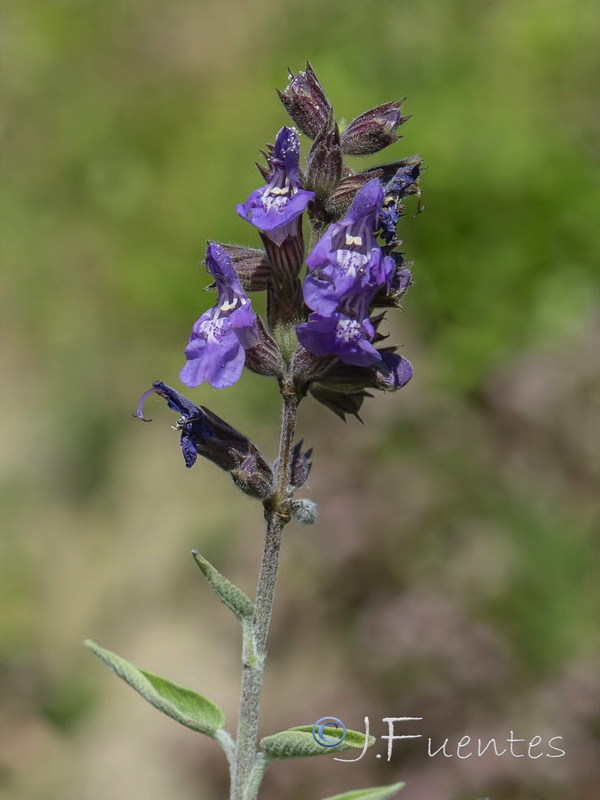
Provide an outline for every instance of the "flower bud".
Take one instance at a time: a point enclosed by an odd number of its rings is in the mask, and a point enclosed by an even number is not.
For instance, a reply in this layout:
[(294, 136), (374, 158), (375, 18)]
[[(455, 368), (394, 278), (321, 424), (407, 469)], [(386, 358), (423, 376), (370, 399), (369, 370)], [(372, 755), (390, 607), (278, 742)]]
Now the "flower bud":
[(343, 172), (343, 162), (340, 141), (339, 129), (332, 111), (325, 125), (313, 143), (308, 155), (306, 166), (306, 186), (320, 197), (326, 197), (334, 190), (341, 180)]
[(165, 398), (169, 407), (182, 415), (173, 428), (181, 432), (180, 442), (186, 467), (191, 468), (197, 460), (197, 454), (201, 455), (229, 473), (234, 483), (248, 495), (264, 500), (272, 493), (273, 483), (273, 476), (271, 468), (254, 443), (230, 426), (223, 420), (205, 407), (197, 407), (183, 396), (162, 382), (157, 381), (142, 396), (134, 415), (145, 421), (150, 421), (143, 416), (143, 404), (150, 394), (155, 393)]
[(278, 90), (279, 97), (289, 115), (301, 132), (313, 140), (328, 120), (331, 109), (330, 104), (310, 64), (307, 61), (306, 70), (295, 75), (290, 71), (289, 75), (290, 81), (287, 88), (283, 92)]
[(318, 513), (317, 505), (313, 501), (306, 499), (298, 499), (291, 502), (291, 513), (296, 520), (302, 524), (307, 525), (313, 524), (316, 520)]
[(401, 115), (400, 109), (404, 100), (387, 103), (374, 108), (360, 115), (351, 122), (345, 130), (341, 140), (342, 152), (349, 155), (369, 155), (379, 151), (399, 140), (395, 133), (396, 129), (411, 117)]

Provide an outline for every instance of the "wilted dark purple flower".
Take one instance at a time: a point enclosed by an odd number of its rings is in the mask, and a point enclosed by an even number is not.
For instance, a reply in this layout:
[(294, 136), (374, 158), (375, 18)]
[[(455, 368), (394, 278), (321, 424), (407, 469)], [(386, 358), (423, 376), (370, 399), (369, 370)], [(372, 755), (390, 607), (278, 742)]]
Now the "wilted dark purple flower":
[(396, 241), (396, 226), (405, 208), (400, 204), (400, 200), (407, 195), (419, 193), (418, 181), (421, 169), (421, 160), (417, 155), (403, 161), (385, 187), (385, 199), (380, 217), (381, 236), (388, 245)]
[(407, 194), (416, 193), (417, 188), (416, 183), (421, 171), (422, 159), (417, 153), (408, 157), (392, 162), (377, 165), (361, 171), (360, 175), (369, 175), (374, 178), (377, 173), (387, 193), (390, 183), (399, 171), (408, 168), (412, 171), (413, 182), (415, 183), (415, 191), (404, 192)]
[(298, 137), (292, 128), (282, 127), (277, 136), (272, 157), (272, 168), (269, 183), (251, 193), (245, 203), (237, 205), (236, 210), (239, 216), (248, 221), (265, 234), (279, 247), (288, 236), (297, 234), (300, 226), (299, 218), (315, 193), (300, 189), (299, 164), (300, 149)]
[(255, 312), (253, 312), (250, 300), (242, 288), (230, 259), (219, 245), (212, 243), (207, 247), (206, 260), (207, 271), (214, 277), (218, 293), (217, 304), (203, 314), (195, 323), (185, 352), (187, 362), (180, 372), (180, 380), (188, 386), (193, 387), (207, 381), (216, 389), (233, 385), (240, 377), (245, 361), (245, 349), (254, 346), (258, 341)]
[(388, 200), (385, 204), (381, 211), (380, 218), (381, 234), (382, 238), (386, 244), (391, 244), (395, 242), (397, 238), (397, 225), (400, 218), (400, 212), (394, 200)]
[(409, 194), (414, 194), (418, 192), (418, 181), (421, 171), (421, 158), (418, 156), (412, 156), (400, 162), (397, 170), (385, 188), (386, 195), (391, 194), (395, 194), (401, 198)]
[(174, 429), (181, 431), (180, 443), (186, 467), (192, 468), (199, 454), (229, 473), (235, 484), (247, 494), (262, 499), (267, 498), (272, 490), (273, 477), (271, 468), (254, 443), (207, 408), (196, 406), (175, 390), (160, 381), (156, 381), (141, 397), (135, 415), (143, 421), (150, 421), (143, 415), (143, 406), (148, 396), (155, 393), (164, 398), (171, 409), (181, 413)]
[(175, 390), (160, 381), (156, 381), (140, 398), (136, 411), (133, 415), (145, 422), (153, 421), (145, 417), (143, 413), (143, 407), (147, 398), (152, 394), (157, 394), (165, 399), (169, 408), (178, 412), (182, 416), (177, 424), (177, 429), (181, 430), (180, 443), (186, 467), (191, 468), (197, 460), (198, 453), (193, 442), (192, 436), (199, 441), (206, 441), (214, 437), (212, 432), (201, 409)]

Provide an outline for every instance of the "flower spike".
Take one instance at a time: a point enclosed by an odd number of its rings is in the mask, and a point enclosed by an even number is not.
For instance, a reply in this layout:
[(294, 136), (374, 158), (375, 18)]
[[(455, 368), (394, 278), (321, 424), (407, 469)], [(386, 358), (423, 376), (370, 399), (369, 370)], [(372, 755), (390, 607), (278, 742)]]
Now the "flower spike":
[(283, 91), (278, 91), (278, 95), (286, 110), (301, 132), (310, 138), (315, 139), (327, 121), (331, 110), (331, 106), (310, 64), (307, 61), (306, 70), (295, 75), (289, 70), (290, 81), (287, 88)]

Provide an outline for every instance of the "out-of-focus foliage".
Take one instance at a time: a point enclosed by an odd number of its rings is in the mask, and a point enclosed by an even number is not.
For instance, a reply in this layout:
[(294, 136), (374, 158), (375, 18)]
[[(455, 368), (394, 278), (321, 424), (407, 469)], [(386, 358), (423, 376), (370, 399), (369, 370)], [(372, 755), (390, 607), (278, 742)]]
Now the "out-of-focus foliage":
[[(596, 800), (600, 692), (598, 683), (597, 568), (592, 555), (598, 461), (594, 340), (598, 327), (598, 175), (592, 107), (598, 11), (589, 0), (233, 0), (17, 0), (8, 1), (3, 26), (4, 145), (2, 226), (5, 303), (3, 318), (3, 534), (0, 543), (1, 642), (0, 789), (11, 800), (225, 797), (226, 771), (217, 746), (159, 716), (98, 667), (79, 644), (88, 634), (149, 669), (213, 697), (235, 719), (238, 679), (237, 623), (218, 607), (186, 552), (194, 546), (251, 593), (262, 539), (260, 514), (206, 463), (186, 472), (168, 418), (157, 405), (153, 427), (130, 419), (138, 396), (156, 378), (175, 384), (190, 326), (209, 301), (200, 262), (206, 238), (256, 244), (253, 232), (233, 210), (260, 181), (252, 161), (287, 119), (274, 90), (310, 58), (338, 113), (349, 118), (381, 102), (407, 96), (403, 140), (389, 149), (389, 160), (419, 152), (425, 157), (424, 213), (400, 223), (407, 255), (417, 263), (402, 323), (393, 334), (415, 366), (415, 378), (401, 393), (369, 402), (363, 426), (343, 423), (306, 401), (300, 429), (316, 457), (308, 491), (322, 512), (314, 529), (288, 529), (265, 695), (264, 735), (333, 713), (358, 730), (366, 713), (380, 737), (385, 716), (423, 716), (422, 732), (439, 746), (446, 737), (564, 736), (566, 758), (429, 758), (423, 739), (399, 745), (390, 764), (370, 754), (351, 767), (329, 760), (273, 766), (265, 783), (265, 800), (301, 800), (406, 779), (405, 800), (548, 800)], [(279, 404), (272, 384), (249, 374), (238, 386), (221, 393), (202, 387), (194, 396), (274, 453)]]

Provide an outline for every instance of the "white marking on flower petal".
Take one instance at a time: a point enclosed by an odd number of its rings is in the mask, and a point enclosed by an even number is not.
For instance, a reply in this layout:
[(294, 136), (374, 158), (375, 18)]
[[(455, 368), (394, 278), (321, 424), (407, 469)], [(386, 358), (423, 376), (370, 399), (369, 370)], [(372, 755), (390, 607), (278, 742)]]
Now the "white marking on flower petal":
[(214, 318), (216, 319), (208, 320), (202, 325), (200, 333), (206, 339), (207, 343), (218, 343), (223, 336), (222, 329), (225, 323), (225, 318), (220, 319)]
[(280, 211), (284, 208), (285, 204), (285, 199), (281, 197), (274, 197), (269, 193), (265, 193), (262, 199), (263, 206), (266, 212), (274, 208), (278, 211)]
[(338, 265), (345, 275), (353, 278), (360, 274), (364, 273), (364, 267), (368, 260), (367, 257), (362, 254), (355, 251), (341, 249), (336, 252), (337, 257), (336, 260)]
[(346, 318), (339, 320), (336, 326), (336, 337), (345, 342), (354, 342), (362, 338), (362, 327), (360, 322)]

